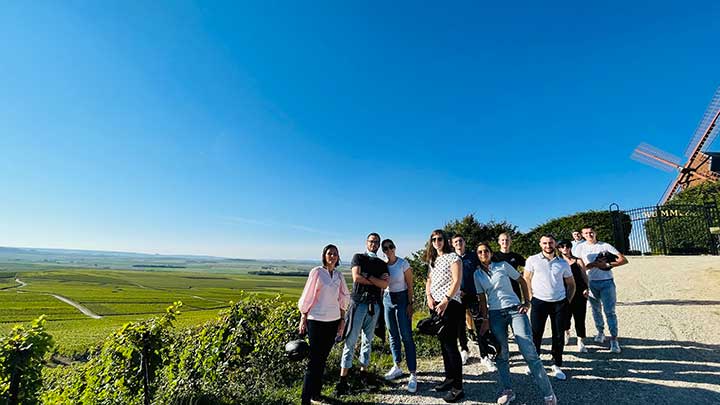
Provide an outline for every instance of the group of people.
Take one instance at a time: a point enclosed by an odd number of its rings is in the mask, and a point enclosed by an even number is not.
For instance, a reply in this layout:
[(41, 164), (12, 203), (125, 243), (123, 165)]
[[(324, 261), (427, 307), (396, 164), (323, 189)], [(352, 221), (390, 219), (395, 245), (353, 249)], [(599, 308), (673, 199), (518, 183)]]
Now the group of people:
[[(443, 401), (456, 402), (464, 398), (462, 368), (469, 356), (467, 332), (477, 341), (490, 332), (501, 346), (494, 365), (480, 344), (481, 365), (498, 373), (498, 404), (509, 404), (515, 399), (509, 366), (508, 327), (534, 381), (542, 393), (545, 405), (557, 404), (557, 398), (539, 356), (546, 323), (550, 319), (552, 335), (552, 375), (560, 381), (567, 378), (562, 369), (563, 347), (568, 343), (572, 319), (575, 324), (578, 352), (585, 352), (585, 313), (589, 298), (597, 331), (595, 342), (602, 343), (605, 339), (605, 316), (609, 328), (611, 353), (620, 353), (615, 306), (616, 297), (612, 268), (626, 264), (628, 260), (611, 245), (597, 240), (593, 228), (589, 226), (573, 233), (573, 240), (556, 241), (553, 235), (543, 235), (539, 241), (541, 252), (526, 259), (510, 250), (512, 241), (509, 234), (502, 233), (497, 240), (501, 250), (495, 253), (488, 242), (480, 242), (473, 251), (467, 249), (464, 235), (455, 235), (449, 240), (444, 231), (435, 229), (430, 235), (425, 259), (429, 267), (425, 290), (428, 309), (443, 319), (444, 327), (438, 336), (444, 364), (444, 380), (432, 389), (444, 393)], [(353, 284), (351, 293), (337, 267), (340, 261), (337, 246), (329, 245), (322, 250), (322, 266), (312, 268), (299, 302), (301, 316), (299, 331), (309, 336), (310, 358), (303, 384), (302, 405), (319, 399), (326, 360), (334, 343), (343, 341), (340, 376), (334, 392), (339, 396), (349, 393), (348, 380), (357, 341), (361, 339), (359, 358), (361, 379), (367, 380), (372, 340), (381, 309), (390, 335), (389, 341), (394, 365), (384, 376), (390, 381), (404, 375), (401, 365), (404, 356), (408, 373), (407, 390), (413, 394), (418, 388), (416, 352), (412, 332), (412, 318), (414, 311), (412, 268), (406, 260), (396, 255), (394, 242), (371, 232), (366, 239), (366, 252), (353, 255), (351, 263)], [(376, 254), (381, 247), (386, 261)]]

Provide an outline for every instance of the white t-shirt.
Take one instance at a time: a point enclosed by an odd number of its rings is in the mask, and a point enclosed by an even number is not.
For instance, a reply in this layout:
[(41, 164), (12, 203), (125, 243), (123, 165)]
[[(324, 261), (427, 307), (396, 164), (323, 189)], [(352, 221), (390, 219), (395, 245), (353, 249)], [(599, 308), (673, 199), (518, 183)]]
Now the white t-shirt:
[(516, 280), (521, 277), (520, 273), (504, 260), (500, 262), (492, 262), (489, 267), (489, 275), (479, 267), (474, 273), (474, 281), (477, 293), (486, 293), (489, 310), (500, 310), (521, 304), (513, 289), (510, 279)]
[(408, 288), (407, 284), (405, 280), (404, 274), (410, 267), (409, 263), (405, 259), (398, 257), (396, 261), (393, 265), (388, 264), (389, 278), (389, 282), (387, 290), (392, 293), (406, 291)]
[[(606, 252), (606, 251), (619, 256), (618, 250), (608, 243), (598, 241), (593, 244), (586, 242), (578, 245), (576, 248), (577, 253), (575, 255), (583, 260), (586, 265), (594, 261), (600, 252)], [(588, 279), (591, 281), (596, 281), (613, 279), (613, 274), (612, 270), (603, 270), (596, 268), (588, 269)]]
[(532, 280), (532, 296), (546, 302), (556, 302), (564, 300), (566, 297), (564, 278), (571, 278), (573, 277), (571, 268), (567, 261), (557, 256), (549, 260), (541, 253), (529, 257), (526, 261), (525, 272), (533, 273)]

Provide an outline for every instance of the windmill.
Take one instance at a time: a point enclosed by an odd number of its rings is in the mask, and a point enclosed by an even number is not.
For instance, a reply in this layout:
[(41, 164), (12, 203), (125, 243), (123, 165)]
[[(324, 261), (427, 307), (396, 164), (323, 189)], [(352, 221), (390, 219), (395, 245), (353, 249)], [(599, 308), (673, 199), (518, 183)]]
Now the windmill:
[(670, 183), (662, 197), (660, 204), (664, 204), (674, 195), (683, 190), (704, 182), (715, 182), (720, 181), (720, 153), (707, 152), (720, 131), (720, 86), (716, 92), (686, 149), (685, 155), (687, 159), (684, 165), (679, 157), (663, 151), (646, 143), (641, 143), (634, 151), (631, 157), (633, 159), (668, 172), (677, 171), (679, 172), (675, 179)]

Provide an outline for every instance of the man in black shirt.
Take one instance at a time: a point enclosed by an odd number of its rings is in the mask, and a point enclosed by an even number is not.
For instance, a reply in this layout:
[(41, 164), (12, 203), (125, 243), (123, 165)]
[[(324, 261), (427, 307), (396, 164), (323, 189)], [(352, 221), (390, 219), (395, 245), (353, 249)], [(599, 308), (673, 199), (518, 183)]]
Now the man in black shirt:
[[(501, 233), (498, 238), (498, 243), (501, 251), (493, 253), (492, 260), (496, 262), (504, 261), (511, 265), (516, 270), (520, 273), (519, 267), (523, 266), (524, 268), (526, 262), (525, 258), (521, 255), (510, 250), (512, 242), (511, 236), (507, 233)], [(525, 302), (523, 299), (520, 287), (517, 281), (510, 279), (514, 291), (520, 300), (520, 302)]]
[(341, 361), (340, 380), (336, 386), (335, 393), (342, 396), (348, 392), (347, 376), (351, 367), (357, 339), (362, 333), (362, 342), (359, 359), (361, 370), (361, 376), (364, 377), (370, 361), (371, 347), (374, 331), (380, 312), (380, 304), (382, 300), (382, 290), (388, 287), (389, 272), (386, 262), (376, 256), (381, 240), (377, 233), (370, 233), (366, 241), (366, 252), (355, 254), (352, 259), (351, 266), (353, 285), (351, 296), (351, 307), (348, 313), (348, 323)]
[[(466, 312), (471, 308), (475, 308), (472, 304), (477, 300), (475, 288), (473, 274), (478, 265), (478, 260), (476, 254), (471, 250), (466, 252), (466, 242), (462, 234), (457, 234), (452, 237), (452, 245), (456, 254), (462, 259), (463, 265), (461, 283), (460, 289), (461, 293), (461, 299)], [(461, 350), (461, 355), (462, 365), (466, 364), (469, 357), (469, 353), (467, 331), (466, 322), (460, 322), (458, 333)]]

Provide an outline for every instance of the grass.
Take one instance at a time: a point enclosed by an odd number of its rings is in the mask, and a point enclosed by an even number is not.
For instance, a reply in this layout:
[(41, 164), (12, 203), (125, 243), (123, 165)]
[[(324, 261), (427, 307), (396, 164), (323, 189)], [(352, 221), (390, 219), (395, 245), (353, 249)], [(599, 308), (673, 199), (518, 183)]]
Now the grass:
[[(47, 329), (55, 339), (57, 352), (63, 355), (72, 356), (84, 353), (127, 322), (141, 320), (164, 312), (167, 307), (176, 301), (183, 301), (182, 313), (177, 322), (179, 328), (200, 324), (217, 316), (218, 312), (237, 299), (241, 291), (253, 293), (266, 297), (273, 297), (280, 294), (287, 300), (297, 300), (305, 283), (305, 277), (260, 276), (244, 273), (213, 273), (173, 269), (121, 270), (77, 268), (57, 268), (51, 269), (34, 267), (31, 271), (14, 272), (6, 270), (0, 273), (0, 333), (8, 332), (16, 323), (28, 322), (43, 314), (47, 316)], [(58, 300), (49, 294), (55, 294), (66, 297), (86, 307), (104, 318), (92, 320), (75, 308)], [(15, 282), (16, 276), (28, 285), (22, 286)]]

